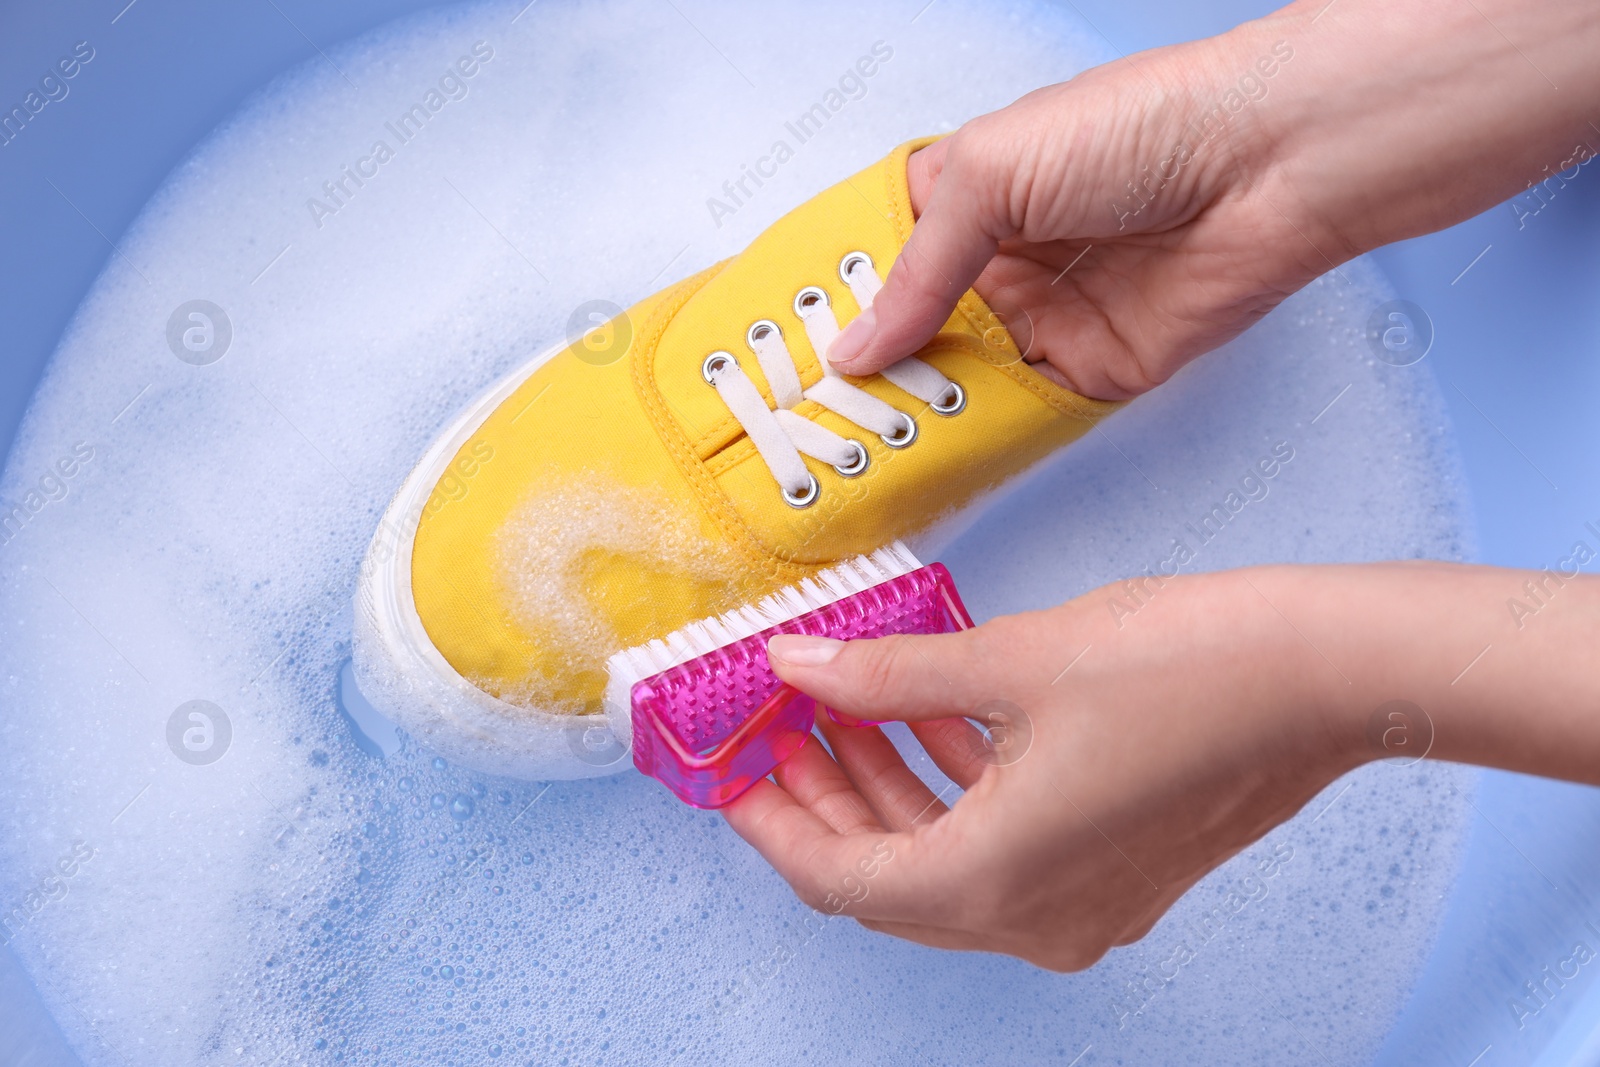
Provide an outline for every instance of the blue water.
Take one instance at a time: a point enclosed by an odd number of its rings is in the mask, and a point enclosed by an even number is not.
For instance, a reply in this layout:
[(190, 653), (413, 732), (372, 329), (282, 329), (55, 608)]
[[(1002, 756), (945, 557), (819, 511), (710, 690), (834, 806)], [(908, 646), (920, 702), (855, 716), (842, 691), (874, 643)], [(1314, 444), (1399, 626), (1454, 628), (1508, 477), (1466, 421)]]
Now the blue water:
[[(134, 215), (181, 156), (266, 78), (322, 48), (420, 5), (350, 3), (331, 13), (287, 2), (225, 12), (142, 1), (125, 12), (31, 9), (8, 12), (12, 30), (0, 43), (0, 70), (40, 70), (78, 39), (94, 41), (97, 56), (75, 81), (71, 96), (47, 109), (19, 142), (0, 150), (0, 210), (5, 216), (5, 308), (15, 355), (0, 368), (0, 434), (9, 437), (47, 354)], [(1505, 207), (1440, 235), (1408, 243), (1378, 256), (1399, 293), (1427, 307), (1440, 336), (1427, 365), (1439, 378), (1476, 505), (1481, 559), (1540, 567), (1564, 552), (1588, 520), (1600, 520), (1600, 473), (1593, 435), (1600, 424), (1595, 293), (1600, 227), (1600, 182), (1587, 175), (1521, 229)], [(1476, 798), (1465, 870), (1448, 904), (1437, 947), (1409, 1002), (1390, 1005), (1401, 1017), (1379, 1059), (1391, 1063), (1527, 1063), (1543, 1051), (1551, 1064), (1595, 1062), (1589, 1035), (1600, 1016), (1588, 967), (1519, 1028), (1509, 1000), (1530, 980), (1569, 955), (1587, 920), (1600, 922), (1584, 887), (1595, 885), (1600, 809), (1593, 790), (1488, 774)], [(1222, 5), (1084, 5), (1081, 10), (1112, 51), (1123, 51), (1218, 30), (1247, 11)], [(41, 1018), (34, 998), (9, 953), (0, 955), (4, 1062), (67, 1062), (56, 1026)], [(457, 812), (476, 802), (465, 782), (443, 807)]]

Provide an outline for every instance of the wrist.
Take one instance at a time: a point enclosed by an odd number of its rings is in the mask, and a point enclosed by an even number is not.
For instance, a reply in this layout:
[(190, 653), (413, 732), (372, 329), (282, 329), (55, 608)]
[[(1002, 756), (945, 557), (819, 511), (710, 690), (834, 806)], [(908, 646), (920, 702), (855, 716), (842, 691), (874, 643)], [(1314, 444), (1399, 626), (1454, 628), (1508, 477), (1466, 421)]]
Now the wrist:
[(1218, 575), (1239, 582), (1235, 593), (1242, 610), (1252, 612), (1264, 650), (1261, 658), (1275, 664), (1268, 683), (1273, 694), (1267, 713), (1299, 722), (1305, 743), (1317, 753), (1314, 765), (1319, 766), (1329, 781), (1361, 765), (1389, 754), (1368, 739), (1370, 714), (1379, 703), (1361, 670), (1351, 665), (1352, 653), (1336, 638), (1362, 628), (1367, 607), (1365, 590), (1357, 590), (1344, 580), (1344, 572), (1358, 568), (1271, 565)]
[(1278, 605), (1307, 648), (1314, 647), (1322, 666), (1303, 658), (1317, 718), (1327, 731), (1329, 749), (1353, 765), (1374, 759), (1427, 757), (1590, 782), (1600, 781), (1600, 673), (1586, 668), (1600, 632), (1600, 578), (1580, 574), (1577, 550), (1570, 558), (1542, 572), (1431, 562), (1267, 568), (1254, 580)]
[[(1320, 630), (1338, 631), (1351, 622), (1346, 607), (1329, 594), (1335, 568), (1263, 566), (1177, 578), (1151, 604), (1166, 602), (1148, 616), (1160, 629), (1153, 643), (1160, 661), (1182, 661), (1197, 708), (1213, 704), (1219, 709), (1215, 729), (1236, 731), (1260, 739), (1260, 758), (1278, 762), (1324, 784), (1363, 763), (1385, 755), (1365, 743), (1366, 697), (1352, 682), (1351, 672), (1331, 654), (1331, 641)], [(1113, 586), (1112, 595), (1126, 596), (1122, 586)]]

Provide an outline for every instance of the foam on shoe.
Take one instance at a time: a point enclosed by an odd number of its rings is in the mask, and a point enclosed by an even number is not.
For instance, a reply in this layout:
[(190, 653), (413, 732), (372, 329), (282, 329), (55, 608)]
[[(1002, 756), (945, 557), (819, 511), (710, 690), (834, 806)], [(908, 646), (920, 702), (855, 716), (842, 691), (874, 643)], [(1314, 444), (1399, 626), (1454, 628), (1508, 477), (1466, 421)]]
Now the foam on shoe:
[[(587, 484), (538, 488), (518, 506), (496, 537), (495, 566), (514, 619), (527, 633), (555, 633), (560, 646), (574, 649), (573, 661), (559, 666), (562, 678), (603, 679), (607, 659), (623, 645), (615, 620), (605, 613), (609, 589), (596, 590), (597, 575), (613, 570), (616, 559), (630, 560), (625, 572), (635, 575), (652, 571), (679, 575), (683, 589), (719, 603), (738, 587), (738, 562), (730, 550), (701, 536), (692, 518), (670, 512), (642, 491), (618, 484)], [(591, 703), (568, 696), (543, 674), (528, 676), (517, 688), (494, 694), (518, 704), (569, 714), (597, 712)], [(615, 599), (618, 609), (639, 610), (635, 599), (623, 596)]]
[[(0, 482), (0, 499), (27, 509), (0, 544), (0, 911), (7, 937), (80, 1053), (92, 1064), (824, 1062), (1366, 1062), (1408, 993), (1453, 874), (1471, 775), (1451, 768), (1374, 766), (1350, 778), (1194, 890), (1149, 937), (1082, 975), (1048, 975), (1011, 960), (924, 950), (810, 913), (716, 815), (690, 810), (638, 775), (544, 786), (460, 772), (412, 743), (383, 759), (362, 752), (335, 703), (357, 566), (384, 505), (438, 427), (482, 387), (560, 337), (584, 301), (627, 303), (736, 250), (786, 209), (913, 135), (944, 129), (1109, 55), (1062, 6), (951, 1), (871, 11), (833, 0), (787, 5), (533, 4), (517, 2), (432, 13), (333, 49), (265, 89), (179, 167), (119, 245), (64, 336)], [(1192, 565), (1462, 554), (1464, 521), (1429, 365), (1395, 369), (1372, 358), (1361, 329), (1385, 287), (1370, 268), (1351, 264), (1072, 448), (943, 553), (977, 616), (1043, 604), (1169, 559), (1174, 542), (1282, 441), (1294, 455), (1202, 545)], [(198, 298), (225, 308), (233, 338), (221, 359), (168, 343), (173, 311)], [(430, 117), (403, 142), (388, 129), (416, 103)]]

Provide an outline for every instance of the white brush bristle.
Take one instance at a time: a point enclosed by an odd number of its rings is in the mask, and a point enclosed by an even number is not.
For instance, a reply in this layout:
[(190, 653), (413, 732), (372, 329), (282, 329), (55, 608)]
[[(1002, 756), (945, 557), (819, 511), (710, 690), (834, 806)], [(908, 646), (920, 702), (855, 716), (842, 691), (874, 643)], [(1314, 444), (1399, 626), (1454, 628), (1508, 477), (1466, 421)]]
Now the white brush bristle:
[(857, 557), (771, 594), (760, 601), (711, 618), (692, 623), (666, 636), (615, 654), (608, 661), (607, 711), (615, 730), (631, 713), (631, 689), (638, 681), (796, 617), (828, 605), (916, 569), (922, 565), (902, 543), (896, 542), (871, 554)]

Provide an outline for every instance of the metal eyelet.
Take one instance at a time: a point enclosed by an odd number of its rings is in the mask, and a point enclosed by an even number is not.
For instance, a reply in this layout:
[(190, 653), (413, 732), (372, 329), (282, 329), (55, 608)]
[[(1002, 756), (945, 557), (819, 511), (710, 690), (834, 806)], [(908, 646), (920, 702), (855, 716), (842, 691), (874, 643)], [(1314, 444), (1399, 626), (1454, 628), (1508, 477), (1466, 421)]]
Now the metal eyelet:
[(952, 416), (961, 412), (966, 406), (967, 399), (964, 389), (957, 383), (952, 381), (944, 396), (950, 396), (949, 401), (940, 400), (930, 404), (930, 409), (935, 413), (942, 416)]
[(818, 306), (829, 306), (831, 302), (826, 291), (816, 286), (807, 286), (799, 291), (795, 297), (793, 306), (796, 316), (803, 320), (807, 312)]
[(781, 340), (783, 330), (772, 320), (762, 319), (752, 324), (747, 331), (746, 340), (748, 347), (755, 351), (757, 341), (766, 339), (770, 334), (776, 333)]
[(702, 376), (708, 384), (715, 386), (715, 377), (730, 365), (737, 366), (737, 359), (730, 353), (719, 350), (708, 355), (702, 363)]
[(848, 286), (850, 282), (849, 275), (856, 266), (864, 265), (870, 270), (875, 269), (873, 261), (869, 255), (860, 251), (852, 251), (843, 257), (839, 266), (839, 277)]
[(895, 413), (903, 420), (904, 432), (893, 437), (886, 435), (879, 435), (881, 440), (890, 448), (902, 449), (910, 445), (916, 440), (918, 433), (917, 425), (913, 417), (904, 412), (898, 411)]
[(856, 458), (853, 462), (842, 465), (835, 465), (833, 469), (840, 475), (847, 478), (852, 478), (860, 475), (867, 469), (870, 459), (868, 451), (862, 443), (853, 439), (846, 439), (847, 443), (856, 450)]
[(805, 491), (797, 495), (792, 495), (787, 488), (782, 488), (782, 495), (785, 502), (790, 506), (797, 509), (802, 509), (810, 506), (820, 497), (820, 486), (815, 476), (808, 473), (808, 485)]

